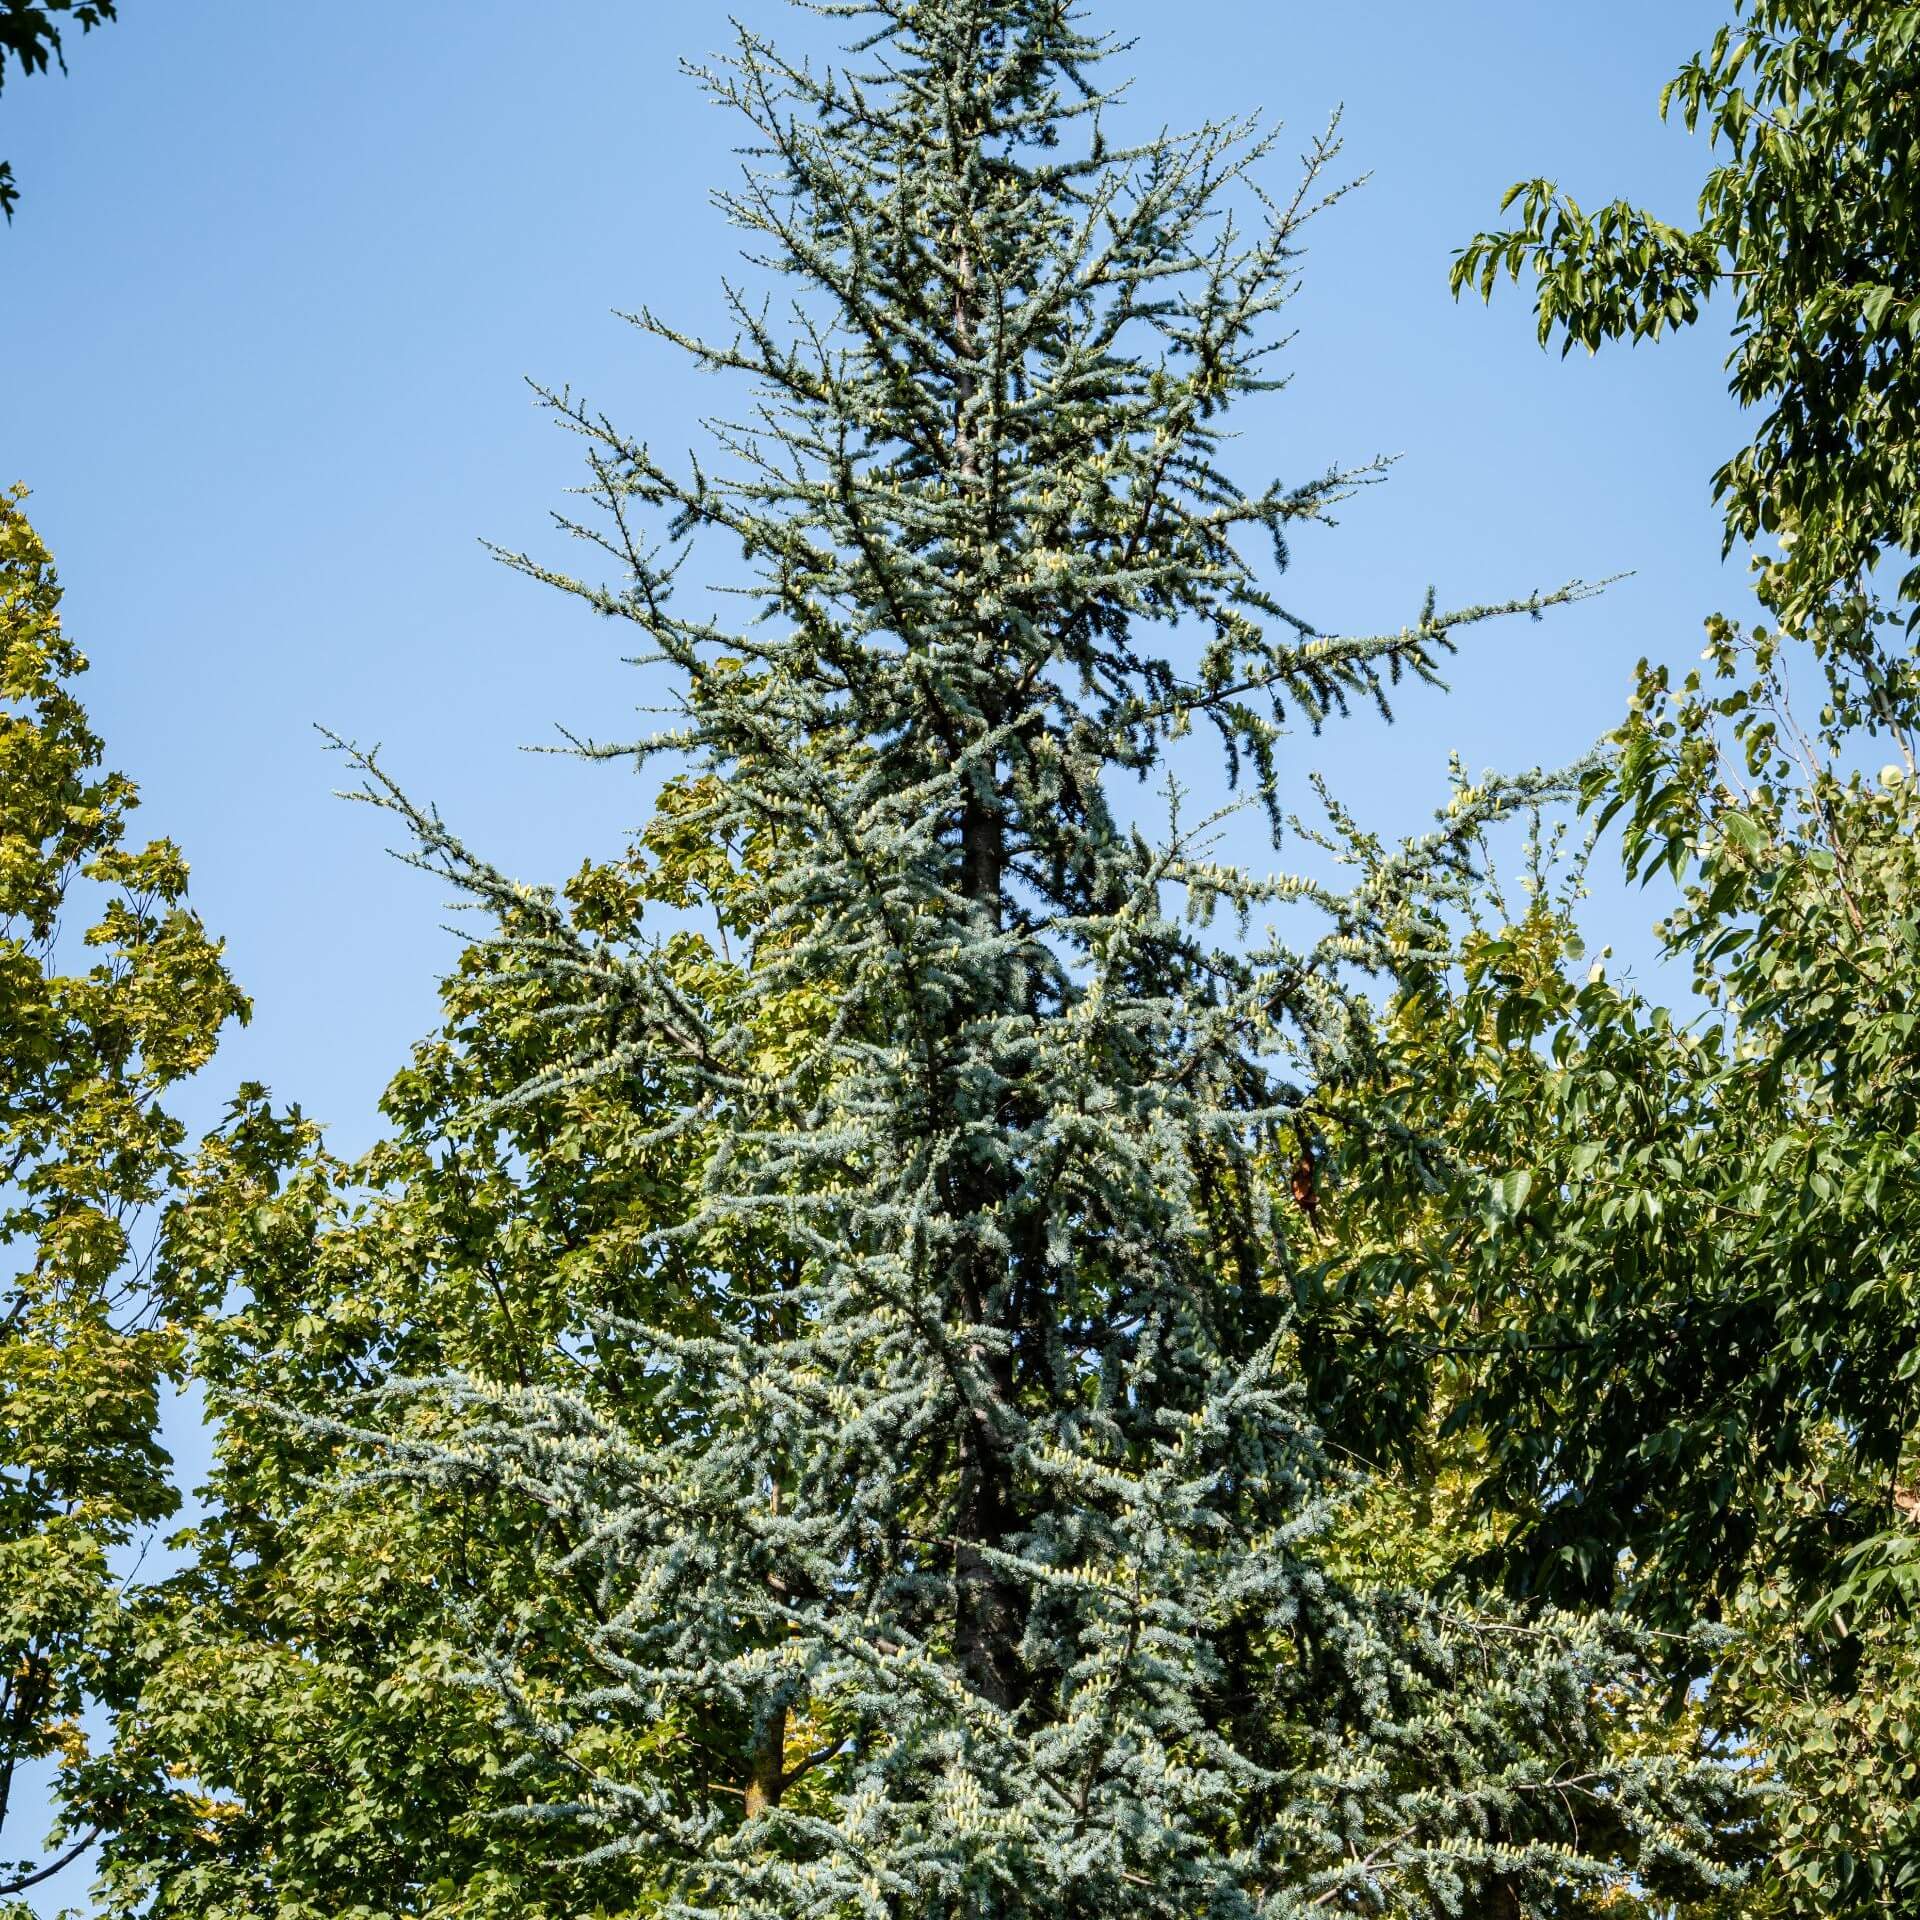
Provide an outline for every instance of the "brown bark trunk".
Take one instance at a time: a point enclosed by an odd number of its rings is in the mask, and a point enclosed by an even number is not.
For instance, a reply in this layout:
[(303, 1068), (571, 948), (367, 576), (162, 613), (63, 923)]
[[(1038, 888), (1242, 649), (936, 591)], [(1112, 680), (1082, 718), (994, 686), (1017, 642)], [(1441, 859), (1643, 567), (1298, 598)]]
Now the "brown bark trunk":
[(991, 1441), (976, 1434), (969, 1455), (962, 1519), (962, 1542), (956, 1553), (957, 1612), (955, 1649), (972, 1688), (983, 1698), (1004, 1709), (1016, 1708), (1025, 1693), (1025, 1678), (1018, 1650), (1025, 1626), (1021, 1590), (994, 1565), (985, 1550), (1002, 1547), (1016, 1526), (1005, 1464)]
[[(745, 1818), (750, 1823), (779, 1805), (788, 1781), (785, 1768), (787, 1736), (790, 1716), (788, 1707), (782, 1704), (772, 1709), (766, 1723), (758, 1728), (749, 1757), (745, 1804)], [(776, 1475), (771, 1482), (769, 1501), (770, 1513), (777, 1519), (782, 1511), (782, 1490)], [(769, 1575), (769, 1588), (784, 1602), (787, 1595), (786, 1583), (777, 1572)]]
[[(985, 1409), (971, 1408), (962, 1448), (963, 1475), (955, 1569), (957, 1587), (956, 1650), (973, 1690), (1004, 1709), (1016, 1707), (1024, 1694), (1024, 1674), (1018, 1650), (1025, 1623), (1021, 1589), (991, 1562), (987, 1550), (1002, 1548), (1018, 1525), (1010, 1465)], [(960, 827), (964, 892), (993, 932), (1000, 928), (1004, 864), (1004, 835), (993, 796), (975, 795), (966, 803)], [(1014, 1391), (1010, 1356), (975, 1350), (976, 1377), (1002, 1405), (1011, 1408)], [(962, 1287), (963, 1306), (974, 1325), (984, 1324), (995, 1288), (972, 1256)], [(956, 1212), (978, 1218), (991, 1210), (996, 1198), (984, 1176), (967, 1178), (955, 1196)]]
[[(961, 1443), (962, 1481), (957, 1515), (955, 1648), (969, 1684), (981, 1697), (1010, 1710), (1024, 1694), (1024, 1676), (1017, 1649), (1024, 1632), (1024, 1605), (1019, 1587), (991, 1564), (986, 1552), (1003, 1546), (1017, 1525), (1010, 1464), (983, 1409), (969, 1407)], [(1005, 863), (1004, 827), (992, 767), (977, 768), (972, 778), (983, 784), (964, 799), (960, 824), (961, 887), (991, 933), (1001, 930)], [(956, 468), (963, 484), (979, 477), (980, 454), (970, 413), (977, 389), (971, 358), (975, 349), (977, 280), (971, 245), (962, 237), (955, 262), (954, 326), (958, 358), (954, 420)], [(978, 1256), (969, 1253), (959, 1292), (970, 1323), (983, 1326), (995, 1287), (979, 1269)], [(983, 1218), (997, 1199), (984, 1175), (969, 1170), (960, 1180), (951, 1202), (959, 1217)], [(1009, 1408), (1013, 1397), (1012, 1367), (1008, 1357), (975, 1352), (976, 1376)]]
[(756, 1739), (749, 1761), (749, 1777), (745, 1795), (745, 1817), (750, 1823), (779, 1805), (786, 1785), (785, 1756), (788, 1716), (787, 1709), (778, 1708)]

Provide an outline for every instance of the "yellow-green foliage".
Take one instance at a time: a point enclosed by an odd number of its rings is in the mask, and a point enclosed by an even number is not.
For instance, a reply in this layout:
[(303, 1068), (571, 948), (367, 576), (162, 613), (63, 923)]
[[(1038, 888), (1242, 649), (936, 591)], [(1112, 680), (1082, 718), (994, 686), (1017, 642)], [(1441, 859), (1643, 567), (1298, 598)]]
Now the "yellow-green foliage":
[(177, 1499), (157, 1430), (163, 1386), (180, 1375), (182, 1343), (169, 1303), (152, 1285), (147, 1234), (181, 1167), (181, 1128), (159, 1103), (170, 1087), (207, 1061), (222, 1025), (247, 1011), (214, 942), (186, 904), (187, 865), (171, 843), (125, 844), (126, 820), (138, 797), (125, 777), (101, 770), (102, 748), (70, 686), (86, 664), (61, 628), (56, 574), (16, 491), (0, 494), (0, 1696), (0, 1893), (39, 1871), (41, 1832), (27, 1829), (23, 1770), (32, 1762), (57, 1761), (65, 1827), (85, 1830), (102, 1817), (105, 1786), (80, 1720), (87, 1708), (125, 1709), (128, 1613), (111, 1558), (175, 1509)]

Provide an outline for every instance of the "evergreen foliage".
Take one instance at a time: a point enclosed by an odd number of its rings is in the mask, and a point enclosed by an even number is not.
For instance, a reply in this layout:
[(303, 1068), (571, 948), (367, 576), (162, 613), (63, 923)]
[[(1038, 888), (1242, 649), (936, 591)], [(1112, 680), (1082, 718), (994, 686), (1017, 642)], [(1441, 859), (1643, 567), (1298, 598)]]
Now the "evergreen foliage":
[[(749, 33), (705, 84), (752, 127), (754, 170), (720, 203), (798, 294), (788, 317), (736, 294), (736, 337), (710, 345), (642, 316), (704, 369), (746, 376), (754, 410), (685, 478), (569, 394), (551, 400), (588, 443), (597, 520), (573, 526), (620, 569), (611, 588), (515, 562), (641, 630), (679, 708), (658, 738), (590, 754), (690, 762), (688, 829), (729, 859), (748, 953), (724, 1019), (685, 986), (673, 950), (506, 880), (367, 765), (369, 796), (406, 816), (422, 859), (497, 914), (491, 978), (532, 985), (567, 1044), (495, 1110), (500, 1117), (601, 1086), (655, 1115), (653, 1140), (706, 1139), (685, 1216), (642, 1237), (646, 1263), (680, 1262), (680, 1296), (573, 1332), (580, 1384), (505, 1386), (471, 1372), (390, 1384), (369, 1473), (536, 1503), (595, 1603), (581, 1648), (597, 1679), (555, 1699), (510, 1631), (485, 1663), (513, 1724), (576, 1782), (544, 1817), (598, 1829), (605, 1858), (642, 1862), (676, 1913), (776, 1916), (1586, 1912), (1611, 1889), (1704, 1887), (1736, 1783), (1690, 1754), (1606, 1752), (1608, 1715), (1639, 1696), (1645, 1653), (1611, 1621), (1514, 1614), (1342, 1577), (1327, 1537), (1342, 1503), (1291, 1362), (1287, 1239), (1270, 1206), (1280, 1132), (1361, 1032), (1356, 974), (1435, 952), (1482, 823), (1550, 782), (1461, 791), (1429, 839), (1384, 852), (1334, 809), (1358, 881), (1345, 893), (1223, 866), (1183, 814), (1168, 755), (1202, 723), (1277, 829), (1279, 741), (1432, 672), (1457, 627), (1580, 592), (1421, 618), (1377, 639), (1322, 634), (1274, 597), (1290, 531), (1324, 516), (1355, 475), (1244, 490), (1223, 469), (1226, 409), (1275, 385), (1273, 324), (1336, 149), (1320, 142), (1292, 199), (1270, 202), (1256, 178), (1273, 142), (1240, 124), (1110, 148), (1104, 43), (1063, 0), (877, 0), (815, 8), (862, 33), (850, 73), (814, 71)], [(737, 543), (755, 571), (744, 624), (678, 611), (680, 578), (703, 533)], [(705, 1780), (629, 1764), (630, 1741), (674, 1723), (705, 1729)], [(1332, 920), (1304, 942), (1210, 931), (1303, 900)], [(1130, 825), (1116, 783), (1169, 776), (1166, 839)]]

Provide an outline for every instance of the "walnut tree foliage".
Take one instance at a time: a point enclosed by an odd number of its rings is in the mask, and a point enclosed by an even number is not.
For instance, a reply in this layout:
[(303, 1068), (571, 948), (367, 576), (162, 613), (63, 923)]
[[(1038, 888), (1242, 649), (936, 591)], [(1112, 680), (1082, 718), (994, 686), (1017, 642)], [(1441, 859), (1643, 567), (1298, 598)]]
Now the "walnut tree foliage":
[[(1730, 1291), (1749, 1321), (1730, 1352), (1710, 1333), (1709, 1371), (1686, 1386), (1699, 1399), (1726, 1362), (1731, 1392), (1773, 1395), (1721, 1414), (1720, 1446), (1738, 1452), (1742, 1424), (1788, 1452), (1829, 1415), (1894, 1512), (1914, 1425), (1915, 1329), (1906, 1276), (1916, 958), (1912, 843), (1920, 685), (1912, 639), (1915, 580), (1880, 564), (1920, 553), (1911, 480), (1916, 420), (1912, 344), (1920, 329), (1920, 245), (1911, 192), (1918, 9), (1886, 3), (1840, 8), (1812, 0), (1752, 0), (1666, 90), (1727, 152), (1702, 189), (1700, 229), (1683, 233), (1617, 203), (1590, 219), (1536, 182), (1520, 229), (1482, 236), (1460, 255), (1455, 286), (1536, 268), (1541, 331), (1594, 345), (1695, 318), (1698, 297), (1723, 282), (1733, 286), (1735, 395), (1761, 414), (1752, 443), (1719, 472), (1730, 541), (1760, 539), (1753, 579), (1763, 621), (1715, 615), (1698, 669), (1642, 665), (1612, 768), (1596, 775), (1586, 797), (1604, 821), (1620, 820), (1629, 871), (1679, 882), (1679, 899), (1660, 931), (1716, 1017), (1707, 1031), (1635, 1036), (1639, 1072), (1676, 1118), (1720, 1131), (1714, 1166), (1753, 1198), (1740, 1243), (1752, 1276)], [(1719, 1527), (1745, 1525), (1729, 1469), (1704, 1509), (1641, 1493), (1619, 1504), (1666, 1533), (1689, 1580), (1711, 1579)], [(1889, 1544), (1871, 1591), (1901, 1584)], [(1538, 1027), (1542, 1010), (1520, 1004), (1508, 1018)]]
[[(1596, 349), (1608, 339), (1650, 339), (1697, 320), (1716, 291), (1732, 303), (1731, 391), (1744, 407), (1761, 410), (1753, 440), (1715, 474), (1732, 544), (1784, 532), (1796, 543), (1774, 590), (1783, 617), (1802, 622), (1834, 583), (1857, 580), (1883, 559), (1920, 559), (1920, 279), (1920, 220), (1911, 186), (1920, 146), (1920, 101), (1912, 82), (1920, 50), (1920, 8), (1894, 0), (1741, 0), (1730, 23), (1664, 89), (1660, 111), (1708, 133), (1719, 155), (1700, 192), (1696, 225), (1679, 224), (1618, 199), (1590, 212), (1548, 180), (1523, 181), (1508, 192), (1506, 207), (1520, 206), (1519, 225), (1479, 235), (1457, 258), (1453, 286), (1490, 292), (1501, 273), (1534, 275), (1541, 338)], [(1909, 573), (1901, 591), (1911, 600), (1920, 575)]]
[[(1608, 1752), (1609, 1713), (1643, 1686), (1646, 1650), (1614, 1621), (1488, 1606), (1343, 1574), (1328, 1540), (1350, 1488), (1327, 1460), (1290, 1357), (1286, 1236), (1272, 1215), (1273, 1159), (1290, 1115), (1356, 1044), (1359, 978), (1430, 949), (1482, 823), (1551, 782), (1459, 790), (1433, 835), (1397, 851), (1347, 832), (1347, 891), (1229, 867), (1184, 805), (1172, 761), (1197, 734), (1277, 826), (1280, 744), (1432, 673), (1459, 626), (1577, 594), (1438, 613), (1378, 638), (1323, 633), (1276, 597), (1290, 533), (1323, 518), (1352, 476), (1246, 487), (1226, 470), (1228, 410), (1275, 387), (1276, 325), (1334, 150), (1317, 144), (1292, 196), (1264, 191), (1273, 140), (1242, 123), (1113, 145), (1108, 44), (1067, 0), (881, 0), (814, 7), (856, 36), (844, 69), (796, 64), (750, 31), (704, 82), (749, 128), (746, 180), (718, 198), (790, 305), (736, 291), (732, 338), (702, 343), (649, 313), (641, 324), (744, 394), (708, 461), (682, 473), (567, 393), (549, 397), (587, 444), (594, 515), (570, 525), (615, 571), (605, 587), (521, 557), (515, 563), (634, 629), (674, 709), (657, 737), (584, 752), (680, 768), (697, 798), (681, 824), (729, 862), (743, 954), (724, 1009), (688, 989), (673, 941), (508, 881), (366, 763), (368, 796), (405, 817), (423, 861), (496, 916), (486, 977), (536, 994), (563, 1045), (489, 1111), (501, 1117), (604, 1089), (648, 1115), (645, 1141), (699, 1147), (685, 1209), (638, 1237), (635, 1258), (678, 1285), (568, 1331), (579, 1377), (506, 1382), (470, 1366), (385, 1383), (304, 1425), (371, 1461), (358, 1481), (532, 1506), (593, 1600), (572, 1648), (591, 1678), (554, 1688), (540, 1622), (503, 1607), (481, 1671), (564, 1794), (529, 1787), (529, 1816), (596, 1840), (588, 1865), (634, 1865), (676, 1914), (827, 1916), (1585, 1912), (1628, 1887), (1707, 1887), (1738, 1783), (1691, 1751)], [(716, 545), (745, 559), (735, 621), (685, 576)], [(696, 1772), (647, 1765), (636, 1750), (670, 1728), (698, 1731)], [(1169, 781), (1164, 834), (1134, 824), (1151, 777)], [(1301, 938), (1257, 928), (1298, 904)]]
[(0, 1908), (49, 1875), (41, 1828), (49, 1776), (59, 1857), (77, 1857), (125, 1812), (98, 1730), (133, 1710), (134, 1621), (117, 1555), (173, 1513), (178, 1501), (157, 1429), (163, 1389), (184, 1377), (180, 1322), (154, 1272), (155, 1215), (185, 1168), (184, 1131), (161, 1101), (210, 1057), (220, 1028), (247, 1012), (213, 942), (186, 903), (187, 867), (172, 843), (128, 844), (127, 825), (138, 796), (126, 777), (101, 769), (103, 749), (72, 689), (86, 663), (60, 625), (58, 580), (16, 490), (0, 496)]
[[(1708, 1711), (1767, 1780), (1768, 1859), (1736, 1911), (1823, 1919), (1907, 1912), (1920, 1868), (1911, 1573), (1920, 1503), (1914, 1426), (1916, 1194), (1912, 1108), (1916, 905), (1920, 892), (1911, 784), (1822, 773), (1817, 814), (1796, 784), (1785, 806), (1715, 788), (1732, 774), (1711, 735), (1668, 722), (1657, 704), (1636, 708), (1610, 794), (1635, 776), (1637, 755), (1672, 751), (1698, 774), (1626, 836), (1641, 860), (1682, 817), (1700, 821), (1705, 842), (1663, 931), (1672, 958), (1693, 963), (1705, 1013), (1678, 1015), (1583, 956), (1569, 904), (1543, 895), (1471, 931), (1458, 969), (1410, 982), (1388, 1013), (1369, 1069), (1322, 1103), (1321, 1257), (1303, 1278), (1302, 1343), (1331, 1435), (1404, 1473), (1434, 1458), (1456, 1488), (1455, 1566), (1575, 1605), (1614, 1605), (1659, 1622), (1713, 1613), (1727, 1634), (1709, 1661), (1676, 1642), (1676, 1671), (1708, 1682)], [(1673, 703), (1703, 722), (1721, 716), (1696, 690)], [(1665, 760), (1655, 792), (1682, 771)]]
[[(0, 0), (0, 88), (4, 88), (9, 61), (25, 75), (44, 73), (54, 66), (65, 72), (65, 35), (69, 26), (78, 26), (83, 34), (117, 18), (118, 0)], [(10, 165), (0, 160), (0, 210), (10, 221), (19, 198)]]
[[(1441, 1379), (1457, 1437), (1472, 1436), (1481, 1512), (1504, 1535), (1494, 1559), (1517, 1586), (1668, 1618), (1713, 1609), (1734, 1633), (1709, 1672), (1714, 1712), (1773, 1777), (1770, 1869), (1752, 1891), (1757, 1912), (1833, 1917), (1906, 1913), (1920, 1888), (1920, 1759), (1911, 1709), (1920, 1564), (1920, 1328), (1915, 1097), (1920, 1085), (1920, 872), (1915, 863), (1920, 702), (1913, 643), (1913, 367), (1920, 257), (1911, 199), (1916, 9), (1753, 0), (1667, 92), (1723, 149), (1689, 230), (1616, 203), (1590, 215), (1544, 182), (1516, 189), (1523, 220), (1462, 253), (1455, 285), (1536, 270), (1541, 333), (1593, 345), (1692, 321), (1706, 292), (1724, 285), (1734, 310), (1734, 393), (1758, 415), (1751, 442), (1717, 474), (1731, 547), (1751, 540), (1759, 618), (1714, 616), (1700, 666), (1642, 665), (1613, 753), (1585, 793), (1597, 825), (1617, 824), (1628, 873), (1665, 892), (1660, 946), (1693, 987), (1693, 1007), (1672, 1011), (1598, 963), (1582, 979), (1567, 904), (1540, 899), (1475, 931), (1461, 969), (1409, 980), (1383, 1050), (1339, 1125), (1324, 1184), (1345, 1240), (1309, 1289), (1335, 1387), (1357, 1410), (1383, 1379), (1411, 1439)], [(1363, 1330), (1385, 1364), (1346, 1371), (1335, 1335)]]

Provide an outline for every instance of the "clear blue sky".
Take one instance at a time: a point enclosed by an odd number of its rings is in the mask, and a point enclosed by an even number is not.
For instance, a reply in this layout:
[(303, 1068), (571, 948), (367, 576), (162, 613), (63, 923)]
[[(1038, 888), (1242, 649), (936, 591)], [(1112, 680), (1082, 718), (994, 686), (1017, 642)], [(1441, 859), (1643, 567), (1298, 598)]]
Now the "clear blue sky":
[[(126, 1), (121, 23), (72, 47), (72, 76), (15, 82), (0, 102), (0, 140), (25, 196), (0, 249), (0, 482), (24, 478), (67, 583), (69, 622), (95, 664), (86, 693), (116, 761), (145, 789), (145, 830), (177, 837), (193, 862), (195, 895), (259, 1008), (194, 1103), (204, 1118), (236, 1079), (258, 1077), (327, 1120), (347, 1150), (368, 1140), (379, 1088), (432, 1018), (434, 977), (449, 954), (437, 889), (383, 858), (380, 822), (329, 797), (338, 775), (310, 730), (316, 721), (371, 742), (477, 844), (529, 878), (561, 876), (646, 812), (630, 777), (517, 753), (558, 725), (616, 736), (636, 695), (612, 630), (488, 562), (477, 540), (535, 544), (577, 470), (573, 446), (529, 407), (521, 376), (575, 384), (656, 444), (688, 444), (716, 396), (610, 314), (645, 302), (696, 325), (712, 316), (734, 243), (704, 194), (731, 169), (730, 129), (676, 69), (725, 38), (717, 0)], [(1107, 23), (1138, 38), (1134, 111), (1143, 124), (1265, 108), (1303, 141), (1344, 101), (1349, 162), (1373, 182), (1316, 232), (1288, 393), (1249, 424), (1243, 471), (1298, 477), (1382, 451), (1405, 455), (1393, 479), (1297, 548), (1290, 596), (1324, 627), (1399, 625), (1432, 581), (1452, 604), (1635, 569), (1600, 605), (1471, 640), (1450, 696), (1407, 694), (1400, 725), (1301, 741), (1297, 769), (1323, 765), (1383, 828), (1417, 828), (1440, 794), (1447, 749), (1508, 768), (1573, 756), (1616, 719), (1637, 656), (1692, 657), (1702, 614), (1740, 599), (1740, 573), (1721, 567), (1707, 475), (1736, 441), (1715, 336), (1565, 363), (1536, 351), (1523, 299), (1456, 309), (1445, 288), (1449, 257), (1522, 174), (1552, 173), (1585, 200), (1624, 191), (1684, 215), (1705, 161), (1697, 143), (1654, 119), (1659, 84), (1723, 17), (1707, 0), (1487, 0), (1310, 6), (1260, 0), (1094, 0)], [(756, 26), (782, 22), (781, 0), (735, 0)], [(1650, 911), (1630, 903), (1623, 946)]]

